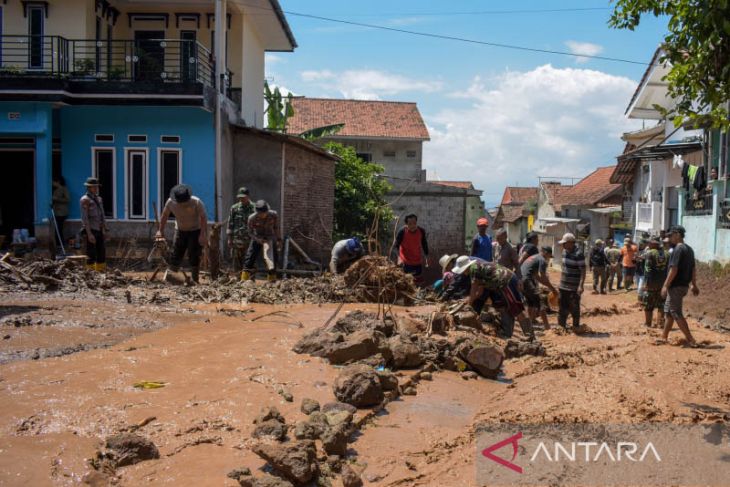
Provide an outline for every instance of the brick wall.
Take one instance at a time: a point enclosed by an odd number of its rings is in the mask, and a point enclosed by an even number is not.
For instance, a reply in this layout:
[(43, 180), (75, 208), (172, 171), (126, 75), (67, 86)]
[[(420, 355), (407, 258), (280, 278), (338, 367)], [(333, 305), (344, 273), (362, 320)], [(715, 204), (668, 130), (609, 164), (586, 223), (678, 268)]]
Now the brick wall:
[(294, 238), (299, 245), (314, 259), (324, 263), (328, 261), (332, 245), (332, 236), (334, 212), (335, 162), (315, 153), (300, 148), (291, 144), (286, 145), (286, 162), (284, 196), (284, 232)]

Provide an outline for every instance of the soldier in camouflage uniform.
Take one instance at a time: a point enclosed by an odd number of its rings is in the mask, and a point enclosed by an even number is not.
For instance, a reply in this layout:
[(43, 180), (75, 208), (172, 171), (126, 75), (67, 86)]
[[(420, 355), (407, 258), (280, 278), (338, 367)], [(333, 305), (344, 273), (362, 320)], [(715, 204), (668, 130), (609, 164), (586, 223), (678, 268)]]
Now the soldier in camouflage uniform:
[(249, 195), (249, 189), (242, 187), (238, 189), (237, 198), (240, 200), (232, 206), (229, 214), (227, 230), (227, 240), (228, 246), (231, 250), (234, 272), (238, 273), (242, 271), (244, 259), (251, 240), (248, 228), (248, 217), (255, 212), (255, 205), (251, 201)]
[(515, 318), (519, 321), (522, 331), (526, 338), (532, 341), (536, 339), (530, 318), (526, 315), (522, 294), (519, 289), (519, 279), (516, 274), (509, 269), (494, 262), (488, 262), (478, 258), (474, 258), (462, 266), (455, 266), (451, 271), (457, 274), (468, 274), (472, 281), (471, 291), (468, 303), (480, 311), (486, 298), (490, 298), (494, 307), (502, 314), (502, 333), (509, 339), (512, 335)]

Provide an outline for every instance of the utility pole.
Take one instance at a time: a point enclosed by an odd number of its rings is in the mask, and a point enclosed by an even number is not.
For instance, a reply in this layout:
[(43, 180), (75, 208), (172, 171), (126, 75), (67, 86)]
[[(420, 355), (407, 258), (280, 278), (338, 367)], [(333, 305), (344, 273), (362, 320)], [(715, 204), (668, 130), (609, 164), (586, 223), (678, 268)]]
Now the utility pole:
[(214, 54), (215, 62), (215, 86), (216, 90), (215, 107), (215, 213), (216, 222), (223, 222), (222, 169), (222, 106), (225, 93), (226, 60), (225, 57), (226, 50), (227, 12), (227, 4), (226, 0), (215, 0), (215, 50)]

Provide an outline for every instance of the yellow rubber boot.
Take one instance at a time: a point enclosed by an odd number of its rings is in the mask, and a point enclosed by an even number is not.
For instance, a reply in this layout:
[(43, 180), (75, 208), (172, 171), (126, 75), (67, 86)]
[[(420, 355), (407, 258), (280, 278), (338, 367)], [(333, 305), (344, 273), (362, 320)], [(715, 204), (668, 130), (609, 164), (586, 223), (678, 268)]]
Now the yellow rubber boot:
[(95, 266), (95, 270), (98, 272), (105, 272), (106, 270), (106, 263), (97, 263)]
[(275, 273), (269, 273), (267, 276), (267, 281), (270, 282), (274, 282), (278, 279), (277, 278)]
[(87, 263), (86, 266), (87, 269), (90, 270), (96, 270), (96, 264), (94, 263), (90, 263), (92, 264)]
[(242, 271), (240, 276), (240, 280), (242, 281), (246, 281), (251, 280), (251, 274), (247, 271)]

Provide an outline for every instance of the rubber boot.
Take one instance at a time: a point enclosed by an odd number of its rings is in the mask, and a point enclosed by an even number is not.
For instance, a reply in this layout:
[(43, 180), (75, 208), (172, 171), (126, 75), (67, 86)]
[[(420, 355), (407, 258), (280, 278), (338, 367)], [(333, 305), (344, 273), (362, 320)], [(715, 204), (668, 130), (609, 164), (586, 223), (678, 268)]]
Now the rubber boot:
[(95, 265), (95, 270), (98, 272), (105, 272), (106, 270), (106, 263), (98, 263), (96, 264)]
[(250, 272), (244, 270), (243, 272), (242, 270), (240, 277), (240, 281), (247, 281), (251, 280), (251, 276)]
[(274, 282), (277, 280), (276, 273), (274, 272), (269, 272), (267, 276), (267, 281), (270, 282)]
[(199, 283), (199, 268), (197, 267), (192, 267), (191, 270), (191, 277), (193, 282), (197, 284)]
[(96, 264), (94, 263), (87, 263), (86, 266), (87, 269), (90, 270), (96, 270)]

